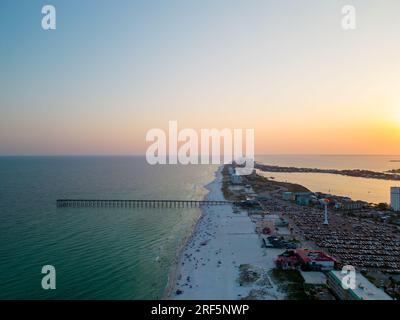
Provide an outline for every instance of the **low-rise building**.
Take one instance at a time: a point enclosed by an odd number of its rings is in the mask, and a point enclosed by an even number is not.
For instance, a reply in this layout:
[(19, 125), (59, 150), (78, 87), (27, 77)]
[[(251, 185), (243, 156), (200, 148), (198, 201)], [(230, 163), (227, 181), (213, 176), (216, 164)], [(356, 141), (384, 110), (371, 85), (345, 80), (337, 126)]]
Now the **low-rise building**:
[(307, 206), (310, 205), (311, 199), (309, 195), (300, 195), (296, 197), (296, 203), (303, 206)]
[(400, 211), (400, 187), (391, 187), (391, 208), (395, 211)]
[(290, 192), (283, 192), (282, 196), (283, 200), (290, 201), (291, 201), (295, 200), (294, 193)]
[(298, 192), (294, 193), (294, 198), (297, 204), (304, 206), (308, 206), (311, 202), (313, 194), (314, 193), (308, 192)]
[(231, 182), (233, 185), (237, 185), (242, 184), (242, 178), (241, 176), (236, 174), (232, 174), (231, 177)]
[(367, 204), (365, 202), (361, 201), (348, 201), (344, 202), (338, 202), (335, 204), (335, 208), (338, 209), (350, 211), (356, 210), (360, 210), (364, 208)]
[(265, 247), (268, 247), (282, 249), (296, 249), (297, 245), (295, 243), (285, 240), (285, 238), (281, 236), (267, 236), (263, 235), (262, 238), (263, 244), (264, 242)]
[(342, 271), (332, 270), (327, 275), (327, 283), (330, 288), (336, 296), (338, 298), (342, 300), (394, 300), (381, 289), (378, 288), (367, 279), (360, 273), (357, 272), (355, 275), (355, 285), (354, 289), (350, 288), (344, 288), (342, 285), (342, 278), (347, 275), (340, 272)]
[(302, 270), (321, 271), (326, 271), (333, 270), (335, 266), (336, 260), (325, 253), (319, 250), (298, 249), (296, 250), (286, 250), (283, 254), (279, 255), (276, 261), (277, 266), (286, 269), (296, 269), (301, 268)]
[(295, 251), (298, 256), (301, 262), (305, 269), (308, 269), (318, 271), (324, 271), (333, 270), (335, 266), (336, 260), (322, 251), (318, 250), (299, 249)]

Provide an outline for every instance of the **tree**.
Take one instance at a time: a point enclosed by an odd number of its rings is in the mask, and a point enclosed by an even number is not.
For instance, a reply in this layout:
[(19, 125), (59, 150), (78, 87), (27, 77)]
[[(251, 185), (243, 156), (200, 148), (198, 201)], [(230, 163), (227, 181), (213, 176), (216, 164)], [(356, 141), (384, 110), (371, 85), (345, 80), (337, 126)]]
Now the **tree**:
[(387, 203), (379, 203), (377, 206), (378, 209), (384, 211), (390, 210), (388, 209), (390, 208), (389, 205)]

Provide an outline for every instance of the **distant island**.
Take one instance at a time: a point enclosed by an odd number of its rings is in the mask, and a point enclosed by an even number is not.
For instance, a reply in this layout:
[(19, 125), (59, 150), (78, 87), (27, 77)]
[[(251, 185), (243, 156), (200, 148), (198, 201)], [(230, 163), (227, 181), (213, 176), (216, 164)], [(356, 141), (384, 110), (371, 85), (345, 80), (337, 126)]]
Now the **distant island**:
[(257, 163), (255, 163), (255, 168), (267, 172), (275, 172), (298, 173), (324, 173), (335, 174), (354, 177), (368, 178), (372, 179), (391, 180), (400, 180), (400, 169), (395, 169), (391, 170), (386, 173), (367, 170), (355, 169), (348, 169), (344, 170), (332, 169), (307, 168), (291, 167), (287, 167), (268, 165)]
[(385, 172), (395, 174), (400, 174), (400, 169), (390, 169), (392, 170), (388, 170)]

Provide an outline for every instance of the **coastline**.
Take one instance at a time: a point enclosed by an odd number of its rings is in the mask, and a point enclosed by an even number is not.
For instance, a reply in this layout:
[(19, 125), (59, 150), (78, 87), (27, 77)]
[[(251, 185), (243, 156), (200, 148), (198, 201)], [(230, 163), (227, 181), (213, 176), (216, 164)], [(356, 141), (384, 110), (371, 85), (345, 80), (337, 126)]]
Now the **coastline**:
[[(200, 222), (203, 218), (206, 213), (206, 207), (200, 207), (201, 212), (199, 217), (186, 238), (182, 241), (176, 252), (173, 263), (171, 265), (169, 273), (166, 287), (164, 291), (163, 300), (169, 300), (173, 299), (173, 293), (176, 288), (176, 283), (178, 279), (180, 273), (183, 260), (183, 255), (185, 250), (195, 235), (198, 231), (198, 227)], [(222, 183), (222, 171), (224, 166), (222, 164), (214, 173), (214, 180), (208, 184), (204, 186), (207, 191), (202, 200), (210, 200), (211, 195), (212, 191), (212, 186), (216, 184)]]
[[(279, 249), (262, 248), (260, 239), (255, 230), (255, 225), (246, 210), (240, 210), (230, 205), (202, 207), (202, 213), (195, 226), (192, 233), (178, 251), (177, 258), (171, 269), (164, 297), (168, 299), (202, 300), (209, 299), (227, 300), (256, 299), (278, 300), (284, 298), (284, 293), (280, 292), (267, 273), (275, 267), (274, 258), (283, 251)], [(215, 173), (216, 179), (207, 186), (209, 193), (203, 198), (210, 200), (225, 200), (222, 190), (223, 176), (221, 166)], [(246, 271), (251, 273), (255, 270), (260, 273), (260, 281), (246, 283)]]
[(393, 183), (389, 180), (369, 179), (323, 173), (269, 173), (257, 170), (257, 173), (262, 176), (269, 179), (274, 178), (273, 181), (280, 182), (288, 182), (298, 184), (304, 186), (312, 192), (317, 192), (335, 195), (336, 196), (348, 197), (355, 201), (364, 201), (376, 205), (380, 203), (390, 203), (390, 187), (400, 185), (399, 183)]
[(348, 169), (344, 170), (334, 169), (309, 168), (301, 167), (286, 167), (256, 163), (255, 164), (255, 168), (264, 172), (271, 173), (281, 172), (286, 173), (319, 173), (334, 174), (346, 176), (370, 179), (387, 180), (396, 181), (400, 180), (399, 172), (400, 174), (400, 169), (388, 170), (381, 172), (362, 169)]

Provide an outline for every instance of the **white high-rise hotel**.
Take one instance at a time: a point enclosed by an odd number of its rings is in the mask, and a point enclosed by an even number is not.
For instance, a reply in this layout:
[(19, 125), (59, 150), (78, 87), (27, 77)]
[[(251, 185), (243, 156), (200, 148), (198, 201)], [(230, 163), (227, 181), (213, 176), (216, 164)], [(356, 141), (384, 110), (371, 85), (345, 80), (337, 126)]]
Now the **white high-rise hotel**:
[(391, 208), (395, 211), (400, 211), (400, 187), (391, 187)]

